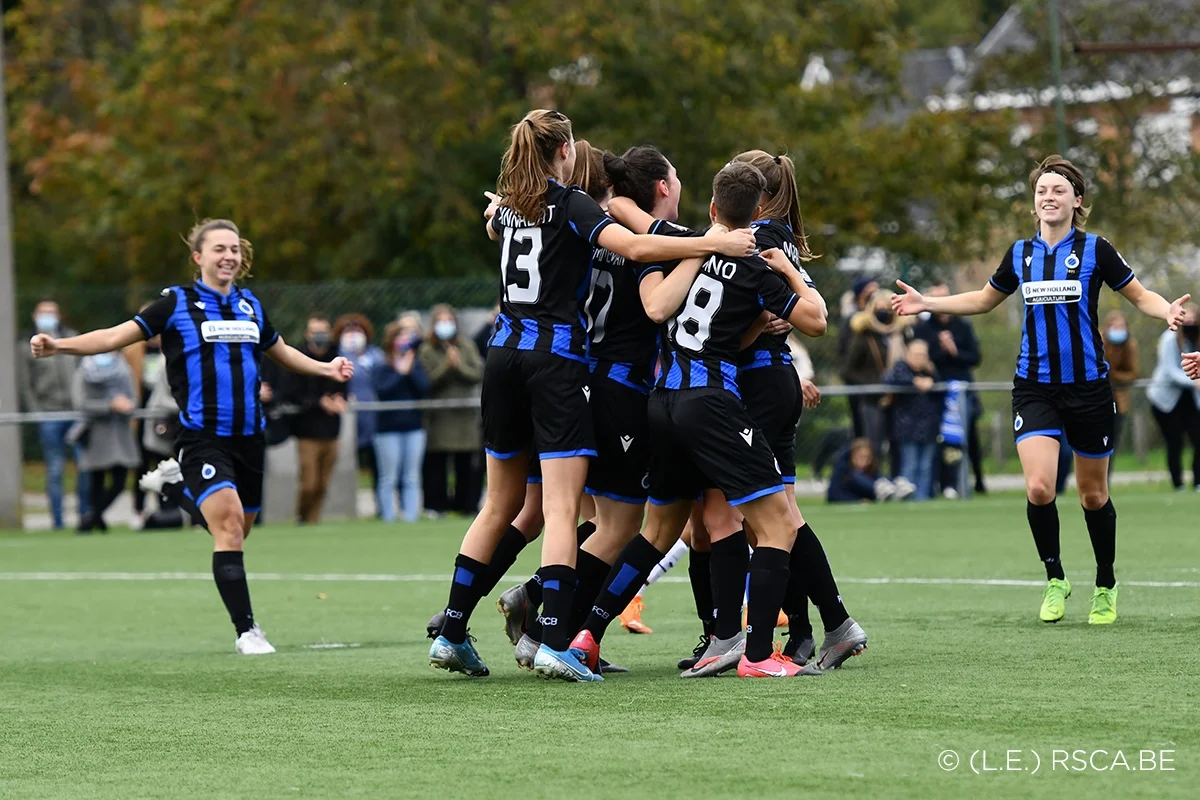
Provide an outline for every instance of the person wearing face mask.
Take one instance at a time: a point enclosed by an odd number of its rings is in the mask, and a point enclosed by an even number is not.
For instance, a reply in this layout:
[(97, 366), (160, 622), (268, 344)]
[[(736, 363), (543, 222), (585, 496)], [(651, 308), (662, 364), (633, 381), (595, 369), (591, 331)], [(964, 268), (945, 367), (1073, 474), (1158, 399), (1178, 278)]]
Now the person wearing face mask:
[[(1119, 310), (1113, 310), (1106, 315), (1102, 338), (1105, 354), (1110, 366), (1109, 379), (1112, 384), (1116, 410), (1112, 440), (1114, 454), (1118, 451), (1122, 437), (1124, 424), (1131, 407), (1131, 385), (1137, 380), (1139, 372), (1139, 359), (1137, 342), (1130, 337), (1126, 319)], [(1108, 468), (1111, 477), (1115, 458), (1110, 458)]]
[[(468, 408), (431, 410), (425, 416), (425, 426), (428, 436), (423, 472), (425, 510), (439, 513), (451, 511), (474, 515), (478, 509), (482, 487), (480, 456), (482, 444), (478, 410)], [(431, 383), (430, 399), (437, 400), (465, 398), (475, 396), (483, 375), (483, 361), (474, 342), (458, 330), (456, 311), (451, 306), (443, 304), (432, 308), (430, 333), (418, 351), (418, 358)], [(452, 467), (455, 488), (450, 492), (448, 475)]]
[(132, 413), (137, 406), (133, 398), (135, 388), (131, 368), (120, 353), (107, 352), (83, 357), (72, 380), (72, 396), (76, 410), (84, 413), (84, 419), (74, 425), (67, 437), (81, 446), (80, 468), (90, 473), (90, 512), (81, 518), (77, 532), (83, 534), (96, 530), (107, 532), (104, 513), (124, 490), (129, 470), (141, 464), (141, 454), (130, 422)]
[[(377, 501), (382, 519), (387, 523), (397, 519), (395, 500), (396, 491), (399, 487), (401, 518), (407, 522), (416, 522), (420, 511), (422, 486), (421, 476), (425, 451), (426, 433), (422, 426), (422, 410), (380, 411), (374, 441), (380, 476), (377, 493)], [(406, 315), (385, 328), (384, 339), (387, 350), (384, 362), (371, 373), (375, 390), (380, 401), (412, 401), (424, 399), (429, 392), (430, 382), (417, 356), (417, 349), (421, 336), (420, 317)]]
[[(79, 365), (79, 358), (68, 356), (53, 360), (41, 360), (33, 358), (28, 347), (20, 346), (17, 352), (17, 378), (24, 410), (32, 413), (43, 412), (70, 411), (74, 409), (71, 392), (72, 379)], [(46, 488), (54, 530), (60, 530), (64, 527), (63, 482), (66, 464), (67, 434), (73, 423), (69, 420), (56, 420), (37, 423), (46, 474)], [(37, 303), (32, 315), (35, 329), (26, 339), (36, 333), (59, 337), (74, 336), (78, 333), (62, 325), (59, 305), (53, 299), (43, 299)], [(87, 472), (77, 470), (77, 491), (79, 514), (84, 517), (90, 510), (90, 492)], [(77, 465), (81, 449), (75, 447), (73, 453)]]
[[(343, 315), (336, 320), (333, 326), (333, 338), (338, 344), (338, 354), (354, 363), (355, 373), (347, 385), (348, 396), (359, 403), (378, 400), (373, 382), (374, 372), (386, 362), (383, 351), (372, 343), (374, 336), (374, 326), (363, 314), (352, 313)], [(373, 493), (378, 491), (378, 470), (373, 443), (377, 422), (377, 412), (360, 410), (356, 414), (356, 444), (359, 468), (367, 470), (371, 476)], [(377, 506), (376, 517), (380, 516), (380, 510)]]
[(1190, 441), (1193, 450), (1191, 487), (1200, 492), (1200, 381), (1190, 377), (1181, 365), (1183, 355), (1200, 351), (1200, 321), (1195, 303), (1184, 306), (1185, 317), (1178, 331), (1164, 331), (1159, 340), (1157, 351), (1157, 363), (1147, 393), (1155, 419), (1162, 433), (1167, 449), (1167, 461), (1172, 483), (1177, 491), (1185, 489), (1182, 467), (1182, 456), (1185, 440)]
[[(337, 461), (337, 441), (340, 434), (341, 416), (347, 409), (347, 385), (327, 377), (292, 373), (286, 376), (283, 400), (300, 410), (290, 419), (291, 432), (297, 440), (300, 469), (300, 490), (298, 494), (297, 516), (299, 524), (311, 524), (319, 521), (329, 481)], [(339, 354), (333, 340), (331, 326), (327, 318), (319, 314), (311, 314), (306, 324), (305, 341), (297, 350), (318, 362), (332, 362)]]

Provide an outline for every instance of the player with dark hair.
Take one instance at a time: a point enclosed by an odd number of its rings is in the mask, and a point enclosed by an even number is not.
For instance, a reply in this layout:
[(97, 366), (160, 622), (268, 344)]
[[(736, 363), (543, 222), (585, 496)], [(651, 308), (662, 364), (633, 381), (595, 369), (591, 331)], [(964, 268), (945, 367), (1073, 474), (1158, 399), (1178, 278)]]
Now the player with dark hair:
[(346, 382), (353, 374), (353, 364), (341, 356), (329, 362), (314, 361), (286, 343), (270, 323), (262, 305), (252, 292), (235, 284), (250, 273), (252, 248), (228, 220), (207, 220), (194, 227), (187, 239), (196, 273), (195, 283), (163, 289), (161, 297), (131, 320), (114, 327), (57, 340), (43, 333), (33, 337), (30, 347), (35, 358), (56, 354), (88, 355), (116, 350), (138, 341), (160, 336), (170, 388), (180, 411), (181, 430), (176, 445), (179, 460), (169, 459), (140, 481), (142, 489), (175, 492), (174, 498), (211, 532), (214, 544), (212, 567), (215, 582), (237, 632), (236, 651), (246, 656), (276, 652), (254, 620), (244, 566), (243, 548), (262, 503), (265, 419), (259, 398), (261, 356), (265, 354), (288, 371)]
[(1060, 560), (1059, 515), (1054, 501), (1061, 436), (1074, 449), (1078, 492), (1098, 568), (1088, 623), (1105, 625), (1116, 621), (1117, 587), (1114, 571), (1117, 516), (1109, 495), (1108, 469), (1116, 410), (1098, 323), (1098, 297), (1105, 283), (1149, 317), (1164, 320), (1172, 331), (1181, 323), (1188, 294), (1172, 303), (1144, 287), (1121, 255), (1106, 239), (1083, 231), (1090, 209), (1084, 205), (1086, 186), (1080, 169), (1059, 155), (1047, 157), (1029, 176), (1039, 232), (1010, 246), (990, 282), (979, 291), (931, 298), (898, 281), (903, 293), (892, 298), (893, 309), (900, 314), (974, 315), (990, 312), (1017, 290), (1024, 300), (1024, 324), (1013, 389), (1013, 430), (1026, 484), (1028, 521), (1048, 578), (1039, 617), (1047, 623), (1062, 619), (1071, 589)]

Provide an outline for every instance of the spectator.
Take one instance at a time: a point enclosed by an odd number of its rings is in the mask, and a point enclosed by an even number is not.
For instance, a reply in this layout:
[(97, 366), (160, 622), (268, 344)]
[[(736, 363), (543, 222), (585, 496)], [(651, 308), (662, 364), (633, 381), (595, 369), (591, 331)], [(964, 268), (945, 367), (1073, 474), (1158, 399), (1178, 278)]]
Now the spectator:
[[(927, 342), (931, 361), (941, 381), (974, 382), (973, 369), (981, 362), (980, 346), (971, 324), (966, 318), (937, 314), (918, 322), (914, 330), (914, 336)], [(976, 494), (987, 493), (983, 477), (983, 461), (977, 422), (982, 413), (982, 405), (976, 392), (972, 391), (967, 394), (967, 417), (963, 420), (966, 442), (966, 450), (974, 473)], [(943, 487), (952, 488), (957, 486), (957, 465), (946, 464), (950, 459), (940, 458), (942, 467), (939, 482)], [(926, 296), (941, 297), (950, 295), (950, 288), (943, 282), (928, 288)]]
[[(17, 382), (21, 389), (21, 399), (26, 411), (33, 413), (75, 410), (71, 398), (71, 379), (79, 365), (79, 359), (73, 356), (35, 359), (28, 349), (30, 334), (22, 337), (17, 350)], [(67, 459), (63, 452), (68, 446), (67, 433), (71, 428), (71, 420), (55, 420), (36, 423), (46, 469), (46, 494), (50, 504), (50, 517), (56, 531), (63, 529), (63, 476), (66, 472)], [(63, 326), (58, 304), (52, 300), (42, 300), (33, 308), (33, 323), (37, 333), (47, 333), (57, 338), (77, 335), (76, 331)], [(80, 447), (71, 447), (76, 466), (75, 491), (79, 506), (79, 517), (86, 516), (91, 501), (87, 473), (79, 468)]]
[(915, 393), (903, 392), (895, 394), (893, 406), (893, 424), (894, 436), (901, 448), (901, 477), (916, 486), (915, 500), (932, 500), (934, 471), (937, 453), (937, 441), (944, 408), (944, 395), (932, 391), (937, 375), (930, 358), (928, 345), (923, 339), (915, 339), (908, 344), (905, 360), (897, 363), (885, 377), (887, 383), (894, 386), (917, 389)]
[(478, 329), (474, 337), (474, 341), (478, 350), (482, 358), (486, 359), (486, 355), (490, 339), (494, 332), (495, 326), (495, 321), (498, 316), (500, 309), (498, 303), (492, 310), (489, 316), (489, 321)]
[[(482, 444), (478, 410), (470, 408), (432, 409), (425, 415), (428, 438), (423, 474), (426, 509), (438, 513), (454, 510), (466, 514), (476, 514), (482, 490), (479, 462)], [(431, 383), (430, 398), (436, 400), (473, 398), (482, 379), (483, 361), (473, 341), (458, 331), (456, 313), (450, 305), (438, 305), (431, 310), (431, 333), (419, 349), (418, 357)], [(448, 468), (452, 460), (454, 471), (453, 497), (448, 487)]]
[[(337, 319), (333, 328), (333, 335), (338, 344), (338, 354), (350, 360), (355, 365), (354, 373), (347, 385), (349, 398), (358, 402), (370, 402), (377, 399), (373, 380), (374, 372), (386, 363), (384, 352), (372, 343), (374, 339), (374, 328), (370, 321), (362, 314), (346, 314)], [(377, 421), (376, 412), (359, 410), (356, 414), (356, 443), (359, 469), (367, 469), (371, 477), (373, 493), (378, 497), (379, 481), (374, 441)], [(377, 506), (375, 516), (380, 517), (383, 510)]]
[[(842, 378), (846, 384), (852, 386), (881, 384), (885, 373), (905, 355), (905, 336), (916, 318), (910, 317), (896, 317), (890, 307), (891, 292), (876, 292), (868, 308), (855, 314), (850, 321), (850, 341), (843, 361)], [(862, 434), (870, 440), (878, 457), (883, 451), (883, 443), (888, 434), (884, 394), (857, 395)]]
[[(134, 387), (133, 397), (138, 408), (145, 408), (164, 364), (159, 336), (148, 340), (136, 342), (122, 349), (122, 354), (130, 367)], [(146, 450), (143, 444), (145, 437), (145, 420), (134, 420), (132, 423), (141, 458), (136, 474), (141, 474), (154, 469), (161, 458)], [(133, 489), (134, 527), (138, 529), (144, 526), (146, 515), (145, 509), (147, 493), (142, 491), (135, 481)], [(138, 311), (143, 311), (151, 304), (145, 303)]]
[[(328, 378), (288, 373), (284, 379), (283, 401), (297, 410), (290, 418), (290, 430), (297, 440), (300, 469), (300, 488), (298, 498), (297, 515), (299, 524), (310, 524), (319, 521), (328, 486), (337, 458), (337, 442), (340, 434), (341, 418), (347, 407), (345, 385)], [(330, 362), (337, 356), (328, 319), (319, 314), (312, 314), (306, 322), (305, 342), (297, 349), (317, 361)]]
[[(420, 512), (422, 484), (421, 480), (427, 435), (422, 426), (422, 412), (418, 410), (379, 411), (374, 444), (380, 474), (377, 492), (377, 501), (382, 520), (389, 522), (396, 520), (395, 495), (399, 485), (402, 517), (407, 522), (416, 521)], [(383, 336), (387, 351), (383, 361), (373, 372), (374, 388), (380, 401), (422, 400), (428, 395), (430, 382), (418, 358), (416, 349), (421, 337), (421, 328), (410, 317), (388, 325)]]
[(904, 499), (912, 493), (912, 485), (906, 485), (902, 490), (886, 478), (879, 476), (876, 458), (869, 439), (859, 438), (841, 448), (834, 457), (832, 474), (827, 490), (827, 503), (887, 501), (893, 498)]
[[(838, 338), (838, 362), (844, 364), (852, 341), (855, 337), (850, 325), (854, 316), (866, 310), (879, 286), (876, 281), (861, 275), (853, 281), (851, 290), (843, 297), (841, 307), (841, 319)], [(857, 438), (867, 436), (861, 408), (864, 400), (861, 396), (852, 395), (849, 398), (854, 434)]]
[(1139, 358), (1137, 342), (1130, 338), (1126, 319), (1120, 311), (1114, 310), (1106, 316), (1102, 337), (1105, 355), (1110, 367), (1109, 379), (1112, 384), (1117, 413), (1115, 418), (1111, 446), (1114, 454), (1109, 461), (1108, 471), (1111, 476), (1117, 450), (1122, 439), (1125, 421), (1131, 409), (1131, 388), (1139, 373)]
[(1189, 304), (1185, 309), (1183, 324), (1177, 331), (1164, 331), (1160, 337), (1157, 349), (1157, 362), (1147, 393), (1155, 419), (1159, 426), (1166, 444), (1168, 467), (1172, 483), (1176, 490), (1183, 490), (1182, 456), (1185, 436), (1192, 444), (1192, 486), (1200, 491), (1200, 381), (1190, 379), (1181, 366), (1182, 355), (1200, 350), (1200, 325), (1195, 304)]
[[(179, 409), (172, 396), (166, 371), (162, 368), (155, 377), (152, 384), (144, 384), (147, 400), (144, 406), (150, 416), (143, 421), (141, 443), (143, 462), (150, 469), (156, 468), (159, 461), (173, 456), (175, 452), (175, 440), (179, 430)], [(143, 529), (151, 530), (181, 528), (185, 523), (185, 518), (181, 509), (166, 495), (159, 494), (159, 511), (145, 515), (142, 521)]]
[(73, 426), (67, 437), (82, 447), (79, 462), (80, 468), (90, 473), (90, 512), (81, 518), (77, 531), (82, 534), (95, 530), (108, 531), (103, 515), (124, 489), (129, 470), (140, 464), (140, 452), (130, 421), (136, 405), (133, 399), (134, 385), (131, 369), (123, 357), (116, 353), (104, 353), (82, 358), (72, 380), (72, 396), (76, 410), (83, 412), (84, 418)]

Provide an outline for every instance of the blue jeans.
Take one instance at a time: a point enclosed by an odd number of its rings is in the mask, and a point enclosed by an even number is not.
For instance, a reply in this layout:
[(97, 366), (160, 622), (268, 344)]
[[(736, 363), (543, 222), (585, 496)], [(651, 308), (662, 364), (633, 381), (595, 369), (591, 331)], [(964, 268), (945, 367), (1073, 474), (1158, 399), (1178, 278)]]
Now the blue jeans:
[[(39, 423), (39, 434), (46, 472), (46, 487), (54, 529), (63, 529), (63, 482), (66, 460), (64, 450), (66, 446), (66, 435), (74, 423), (68, 421), (48, 421)], [(87, 514), (90, 509), (90, 482), (88, 472), (77, 472), (77, 496), (80, 516)], [(77, 464), (80, 453), (79, 447), (74, 447), (74, 455)]]
[(914, 499), (925, 500), (932, 498), (934, 469), (937, 447), (936, 443), (923, 443), (901, 442), (901, 475), (917, 486)]
[(422, 466), (426, 443), (426, 432), (422, 429), (405, 432), (377, 433), (373, 439), (378, 471), (377, 500), (381, 518), (385, 522), (396, 521), (395, 492), (399, 486), (401, 502), (401, 516), (405, 521), (412, 522), (417, 520), (420, 508)]

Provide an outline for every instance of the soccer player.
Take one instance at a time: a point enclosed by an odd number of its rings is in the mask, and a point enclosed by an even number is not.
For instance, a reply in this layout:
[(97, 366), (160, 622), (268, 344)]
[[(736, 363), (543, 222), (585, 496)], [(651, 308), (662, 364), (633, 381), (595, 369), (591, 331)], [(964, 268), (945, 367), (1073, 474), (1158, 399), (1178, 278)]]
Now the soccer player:
[(430, 665), (475, 677), (489, 674), (466, 634), (470, 616), (480, 599), (479, 586), (497, 545), (524, 503), (531, 447), (541, 460), (544, 522), (541, 569), (543, 641), (535, 659), (535, 670), (540, 676), (581, 682), (601, 679), (570, 652), (569, 620), (576, 582), (577, 519), (590, 457), (597, 455), (591, 414), (586, 327), (579, 310), (588, 285), (592, 248), (597, 245), (633, 261), (696, 257), (712, 251), (743, 255), (754, 251), (753, 236), (749, 231), (713, 231), (703, 240), (636, 235), (612, 221), (586, 192), (563, 185), (572, 173), (576, 156), (570, 120), (557, 111), (534, 110), (514, 127), (498, 181), (499, 202), (485, 228), (490, 238), (501, 243), (501, 307), (484, 368), (482, 410), (488, 481), (484, 507), (467, 531), (455, 563), (442, 632), (430, 648)]
[(230, 220), (207, 220), (194, 227), (187, 238), (196, 270), (195, 283), (165, 288), (161, 297), (131, 320), (117, 326), (59, 340), (42, 333), (31, 338), (31, 351), (36, 358), (58, 354), (88, 355), (112, 351), (160, 335), (169, 383), (180, 412), (181, 431), (176, 444), (179, 459), (162, 462), (149, 487), (162, 492), (164, 483), (181, 484), (195, 517), (201, 515), (214, 540), (212, 567), (215, 582), (237, 632), (236, 651), (244, 655), (262, 655), (276, 652), (254, 620), (244, 566), (243, 548), (262, 503), (265, 419), (259, 399), (259, 366), (264, 353), (281, 366), (296, 373), (347, 382), (353, 372), (353, 363), (342, 357), (318, 363), (287, 344), (271, 324), (262, 305), (252, 292), (235, 283), (250, 274), (253, 249)]
[[(741, 511), (759, 536), (759, 545), (750, 563), (750, 606), (745, 649), (737, 668), (742, 677), (784, 677), (798, 675), (803, 668), (772, 649), (772, 633), (787, 584), (790, 550), (795, 537), (784, 484), (767, 443), (742, 406), (735, 363), (743, 336), (765, 309), (813, 336), (825, 331), (825, 310), (799, 273), (788, 267), (786, 283), (758, 257), (724, 258), (715, 255), (702, 260), (701, 271), (682, 294), (649, 296), (669, 280), (648, 270), (640, 288), (648, 316), (665, 324), (660, 377), (650, 400), (648, 414), (651, 434), (650, 503), (645, 530), (622, 551), (606, 586), (572, 647), (591, 665), (599, 658), (599, 637), (681, 533), (691, 513), (693, 501), (706, 486), (715, 486)], [(763, 174), (747, 163), (728, 164), (715, 178), (710, 213), (715, 223), (740, 228), (755, 219), (763, 196)], [(690, 269), (686, 261), (670, 271)]]
[(1097, 303), (1101, 287), (1106, 284), (1147, 315), (1165, 321), (1172, 331), (1180, 324), (1189, 295), (1170, 303), (1140, 283), (1122, 256), (1105, 238), (1083, 231), (1090, 209), (1084, 205), (1086, 185), (1080, 169), (1059, 155), (1048, 156), (1029, 176), (1039, 231), (1031, 238), (1013, 243), (988, 284), (976, 292), (929, 298), (899, 281), (903, 293), (892, 297), (893, 309), (900, 314), (974, 315), (989, 312), (1019, 289), (1024, 301), (1024, 325), (1013, 390), (1013, 430), (1026, 484), (1028, 521), (1048, 578), (1039, 617), (1048, 623), (1062, 620), (1071, 588), (1061, 563), (1055, 489), (1061, 435), (1073, 449), (1078, 491), (1098, 568), (1088, 623), (1111, 624), (1117, 617), (1117, 585), (1114, 573), (1117, 516), (1109, 494), (1107, 466), (1111, 454), (1115, 406), (1098, 325)]

